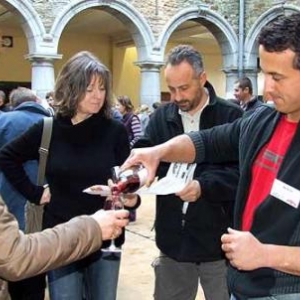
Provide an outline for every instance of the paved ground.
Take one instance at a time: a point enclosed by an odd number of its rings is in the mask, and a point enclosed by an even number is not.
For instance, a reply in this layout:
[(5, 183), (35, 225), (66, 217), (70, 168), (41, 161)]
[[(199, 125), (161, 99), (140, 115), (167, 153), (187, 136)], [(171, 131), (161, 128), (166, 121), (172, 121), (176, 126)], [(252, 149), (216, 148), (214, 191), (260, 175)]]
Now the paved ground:
[[(117, 300), (153, 300), (153, 290), (154, 276), (151, 264), (153, 260), (157, 255), (158, 251), (155, 245), (154, 238), (154, 231), (151, 230), (153, 225), (155, 205), (155, 198), (152, 196), (143, 196), (141, 207), (137, 210), (137, 221), (130, 224), (127, 228), (126, 237), (126, 241), (123, 247), (123, 251), (120, 274)], [(205, 300), (202, 291), (200, 290), (196, 300)], [(49, 299), (47, 296), (45, 300)]]
[[(141, 207), (137, 210), (137, 221), (131, 224), (127, 227), (126, 238), (126, 242), (123, 248), (123, 255), (121, 265), (117, 300), (153, 300), (153, 286), (154, 278), (153, 271), (151, 264), (158, 252), (154, 240), (154, 231), (151, 230), (153, 225), (155, 204), (154, 196), (143, 196)], [(199, 294), (196, 300), (204, 300), (203, 292), (199, 290)]]

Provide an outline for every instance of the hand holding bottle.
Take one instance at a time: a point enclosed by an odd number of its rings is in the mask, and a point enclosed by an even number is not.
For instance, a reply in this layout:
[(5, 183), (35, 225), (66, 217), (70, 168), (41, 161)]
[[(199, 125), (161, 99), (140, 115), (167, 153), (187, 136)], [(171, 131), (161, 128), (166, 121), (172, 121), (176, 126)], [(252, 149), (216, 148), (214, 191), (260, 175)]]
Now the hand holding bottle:
[(144, 148), (132, 149), (130, 155), (126, 160), (121, 167), (121, 170), (124, 171), (133, 167), (137, 165), (141, 165), (142, 163), (143, 167), (147, 170), (147, 176), (145, 184), (148, 188), (154, 180), (156, 175), (156, 171), (161, 160), (161, 154), (159, 149), (159, 145), (152, 147)]
[[(112, 167), (112, 179), (108, 181), (108, 186), (102, 185), (94, 185), (87, 188), (82, 191), (92, 195), (99, 195), (105, 197), (107, 197), (115, 193), (122, 195), (126, 202), (126, 199), (131, 201), (135, 198), (137, 198), (132, 195), (143, 186), (145, 185), (147, 178), (147, 174), (148, 176), (147, 170), (140, 165), (135, 165), (130, 168), (123, 171), (118, 166)], [(129, 203), (125, 206), (135, 206)]]
[(148, 173), (146, 169), (141, 165), (134, 165), (129, 168), (125, 170), (121, 170), (118, 166), (112, 168), (112, 180), (114, 184), (114, 188), (120, 193), (126, 194), (130, 194), (134, 193), (143, 186), (145, 185), (147, 179)]

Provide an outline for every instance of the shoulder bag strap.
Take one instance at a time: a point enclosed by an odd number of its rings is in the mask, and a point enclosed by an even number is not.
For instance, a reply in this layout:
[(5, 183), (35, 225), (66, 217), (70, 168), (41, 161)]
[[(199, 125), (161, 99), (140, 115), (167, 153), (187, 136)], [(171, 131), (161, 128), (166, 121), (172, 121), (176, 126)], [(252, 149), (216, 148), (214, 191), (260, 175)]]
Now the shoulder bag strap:
[(38, 170), (37, 185), (41, 186), (44, 184), (44, 180), (47, 161), (48, 152), (52, 131), (53, 117), (47, 117), (43, 119), (43, 130), (41, 142), (39, 150), (39, 165)]

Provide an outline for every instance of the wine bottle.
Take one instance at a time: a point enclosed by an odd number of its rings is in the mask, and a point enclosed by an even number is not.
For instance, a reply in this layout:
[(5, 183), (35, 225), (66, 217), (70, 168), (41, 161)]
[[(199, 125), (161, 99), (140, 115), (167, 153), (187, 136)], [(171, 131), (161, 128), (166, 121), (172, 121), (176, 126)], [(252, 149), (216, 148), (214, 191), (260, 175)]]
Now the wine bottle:
[(114, 167), (112, 171), (112, 179), (115, 184), (116, 184), (114, 188), (120, 193), (133, 193), (135, 192), (146, 183), (147, 176), (148, 174), (146, 169), (141, 165), (135, 165), (121, 172), (119, 167)]

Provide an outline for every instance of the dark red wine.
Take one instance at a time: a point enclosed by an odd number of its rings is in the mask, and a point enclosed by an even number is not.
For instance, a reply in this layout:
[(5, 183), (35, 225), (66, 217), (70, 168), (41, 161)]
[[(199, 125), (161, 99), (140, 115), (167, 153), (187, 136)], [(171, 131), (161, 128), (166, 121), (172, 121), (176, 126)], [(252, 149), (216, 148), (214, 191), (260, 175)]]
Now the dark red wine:
[(124, 181), (120, 181), (117, 183), (117, 187), (120, 192), (125, 193), (133, 193), (139, 189), (140, 188), (140, 184), (139, 179), (140, 178), (132, 177), (127, 180), (123, 182)]
[(114, 172), (113, 180), (116, 184), (116, 189), (117, 189), (119, 193), (133, 193), (135, 192), (146, 183), (147, 175), (147, 170), (141, 166), (134, 166), (130, 168), (120, 172), (118, 170)]
[(113, 208), (113, 203), (112, 199), (106, 199), (105, 203), (104, 201), (104, 205), (103, 209), (106, 210), (112, 210)]

